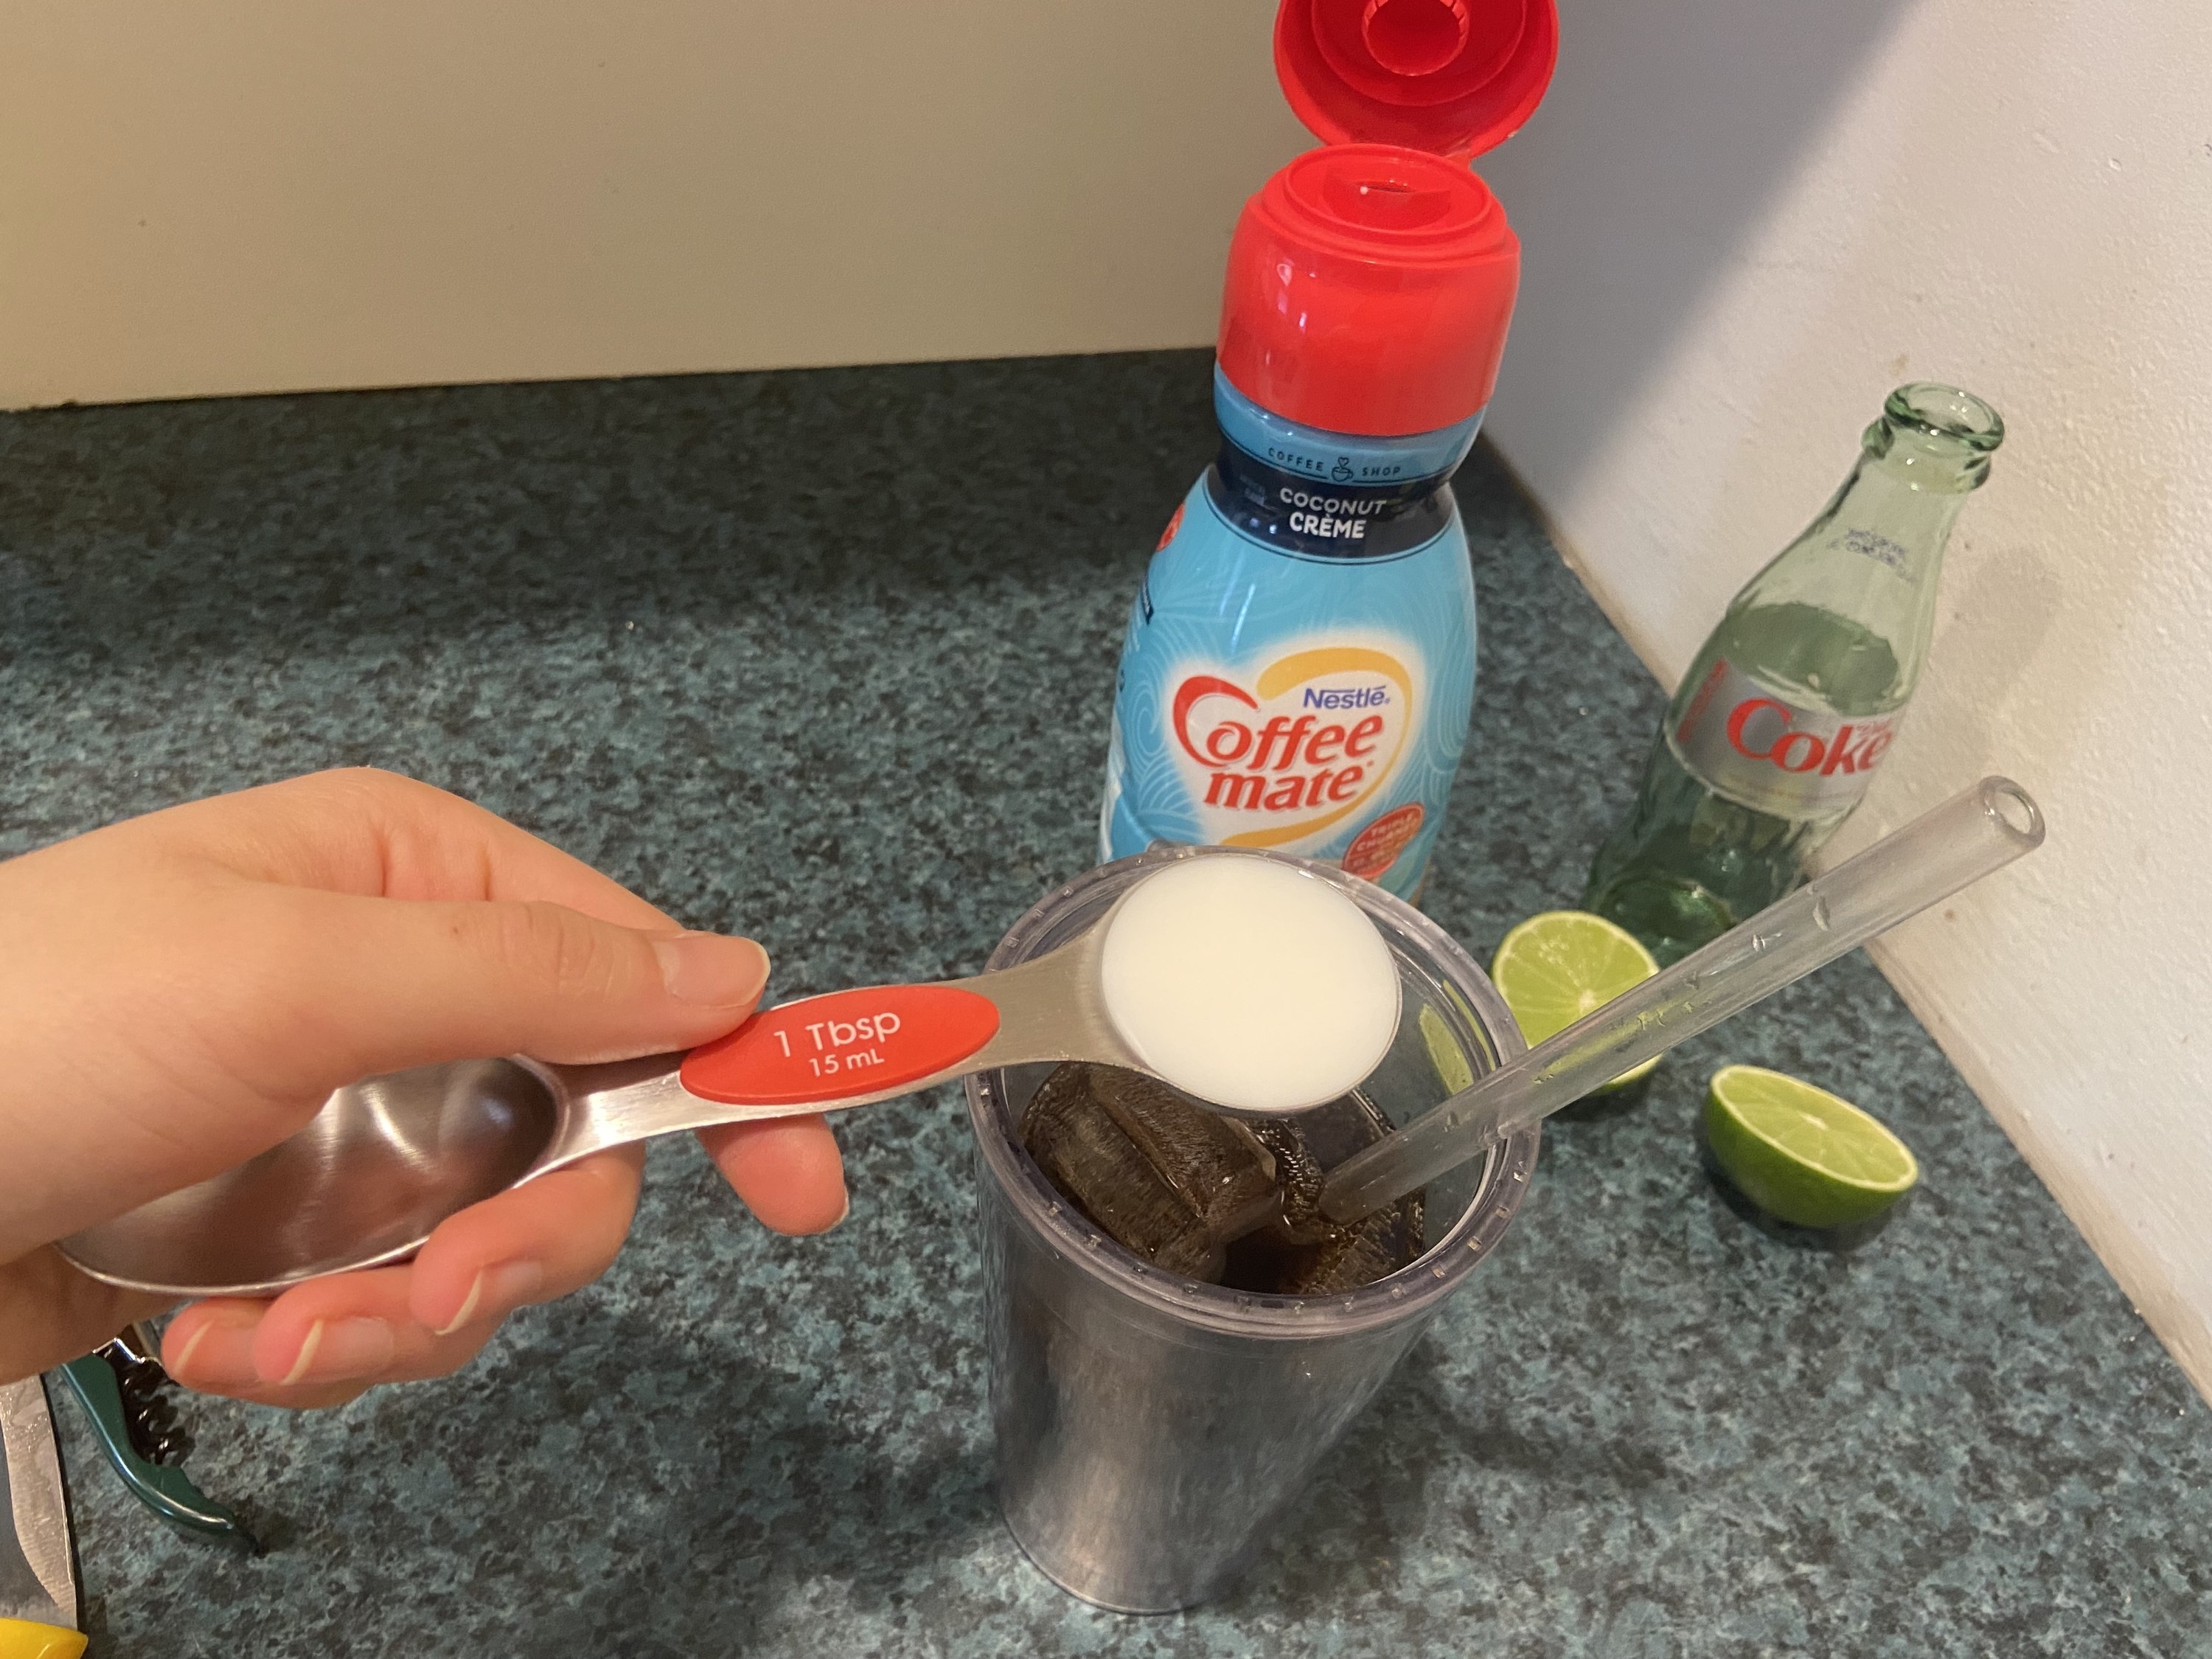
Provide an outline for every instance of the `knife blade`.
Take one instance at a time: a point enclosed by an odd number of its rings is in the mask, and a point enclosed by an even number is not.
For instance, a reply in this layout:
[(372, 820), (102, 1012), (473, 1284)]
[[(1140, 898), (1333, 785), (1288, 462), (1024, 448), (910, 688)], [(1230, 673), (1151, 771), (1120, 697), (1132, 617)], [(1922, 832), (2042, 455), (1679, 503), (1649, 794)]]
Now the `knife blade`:
[(78, 1631), (78, 1589), (59, 1455), (43, 1381), (36, 1376), (0, 1387), (0, 1659), (77, 1659), (87, 1639)]

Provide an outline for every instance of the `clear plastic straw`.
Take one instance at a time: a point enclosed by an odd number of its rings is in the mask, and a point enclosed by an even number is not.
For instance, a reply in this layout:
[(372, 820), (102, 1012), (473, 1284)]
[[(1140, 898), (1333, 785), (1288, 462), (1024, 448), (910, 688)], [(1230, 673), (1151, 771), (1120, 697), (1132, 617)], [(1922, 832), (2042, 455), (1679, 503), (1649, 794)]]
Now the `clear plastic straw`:
[(2006, 778), (1991, 776), (1870, 846), (1846, 861), (1339, 1165), (1328, 1177), (1321, 1201), (1326, 1213), (1340, 1223), (1364, 1216), (1620, 1076), (1798, 979), (2039, 845), (2045, 833), (2041, 812), (2023, 788)]

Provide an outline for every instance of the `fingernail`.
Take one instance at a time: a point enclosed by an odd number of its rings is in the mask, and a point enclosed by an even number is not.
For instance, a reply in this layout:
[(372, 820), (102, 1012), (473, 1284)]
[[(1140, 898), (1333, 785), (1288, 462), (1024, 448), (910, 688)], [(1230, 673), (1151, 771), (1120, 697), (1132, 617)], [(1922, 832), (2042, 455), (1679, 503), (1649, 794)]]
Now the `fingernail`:
[(195, 1334), (167, 1372), (190, 1389), (200, 1389), (207, 1394), (226, 1394), (232, 1389), (248, 1389), (264, 1379), (254, 1361), (254, 1333), (249, 1324), (246, 1329), (224, 1329), (217, 1325), (208, 1325)]
[(543, 1285), (544, 1272), (541, 1263), (525, 1260), (501, 1263), (478, 1271), (465, 1299), (450, 1322), (436, 1330), (437, 1336), (447, 1335), (476, 1320), (502, 1316), (528, 1302)]
[(824, 1231), (833, 1231), (842, 1224), (850, 1215), (852, 1206), (851, 1194), (848, 1188), (845, 1194), (842, 1207), (838, 1217), (830, 1224), (830, 1228)]
[(692, 932), (654, 941), (665, 988), (671, 994), (686, 1001), (713, 1006), (730, 1006), (752, 1001), (765, 986), (770, 963), (765, 950), (753, 939)]
[(165, 1359), (167, 1369), (181, 1384), (199, 1390), (218, 1390), (250, 1386), (262, 1381), (252, 1358), (254, 1329), (252, 1324), (234, 1328), (210, 1318), (194, 1330), (172, 1360)]
[(213, 1327), (212, 1323), (204, 1322), (191, 1334), (167, 1367), (173, 1374), (180, 1373), (189, 1369), (194, 1354), (201, 1346)]
[(396, 1351), (396, 1338), (391, 1325), (380, 1318), (350, 1317), (331, 1321), (318, 1320), (310, 1328), (294, 1363), (282, 1382), (288, 1385), (307, 1381), (321, 1382), (338, 1381), (372, 1375), (388, 1366)]

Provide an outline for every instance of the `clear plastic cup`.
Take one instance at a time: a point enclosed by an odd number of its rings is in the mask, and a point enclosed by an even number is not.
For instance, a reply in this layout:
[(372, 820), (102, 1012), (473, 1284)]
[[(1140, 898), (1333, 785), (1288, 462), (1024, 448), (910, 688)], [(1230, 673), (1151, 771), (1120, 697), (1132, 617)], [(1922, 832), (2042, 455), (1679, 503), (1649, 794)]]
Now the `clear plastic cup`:
[[(1206, 1600), (1226, 1585), (1437, 1313), (1502, 1235), (1525, 1194), (1540, 1140), (1533, 1127), (1430, 1184), (1425, 1212), (1431, 1247), (1409, 1267), (1355, 1291), (1322, 1297), (1264, 1297), (1186, 1281), (1149, 1267), (1109, 1240), (1052, 1187), (1020, 1145), (1018, 1122), (1048, 1065), (973, 1075), (965, 1085), (978, 1146), (979, 1199), (1000, 1503), (1016, 1540), (1042, 1571), (1079, 1597), (1120, 1612), (1164, 1612)], [(1439, 927), (1379, 888), (1322, 866), (1283, 859), (1343, 889), (1376, 921), (1400, 968), (1404, 1010), (1397, 1041), (1364, 1091), (1395, 1124), (1416, 1117), (1524, 1046), (1510, 1013), (1477, 964)], [(1044, 899), (1017, 922), (989, 960), (995, 969), (1037, 957), (1084, 931), (1134, 881), (1170, 860), (1219, 855), (1219, 848), (1161, 848), (1093, 871)]]

